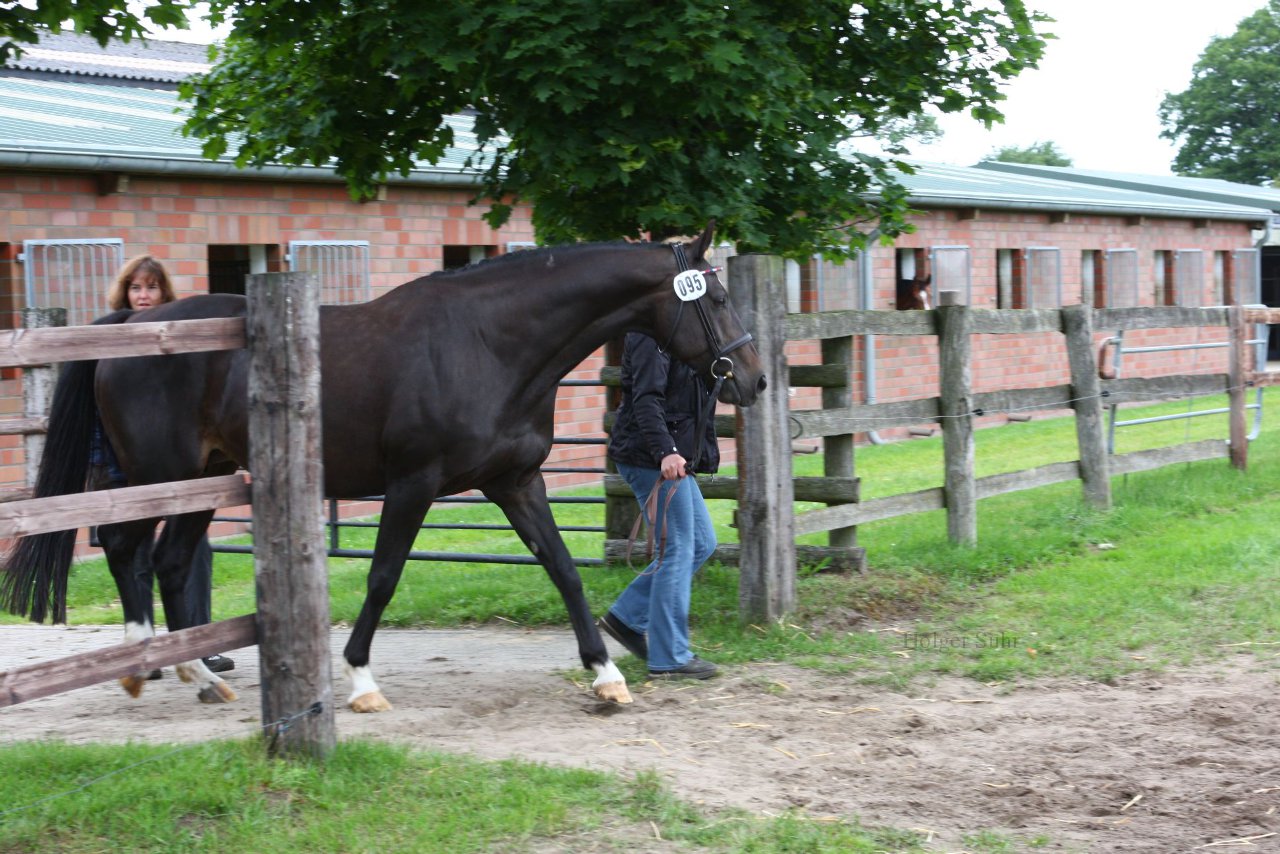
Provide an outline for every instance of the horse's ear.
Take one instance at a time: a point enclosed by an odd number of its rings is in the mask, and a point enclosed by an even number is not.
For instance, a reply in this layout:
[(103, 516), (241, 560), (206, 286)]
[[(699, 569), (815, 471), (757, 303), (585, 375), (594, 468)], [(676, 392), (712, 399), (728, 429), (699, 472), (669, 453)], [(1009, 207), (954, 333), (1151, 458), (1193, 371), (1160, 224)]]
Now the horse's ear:
[(692, 253), (694, 261), (703, 260), (707, 251), (711, 246), (716, 221), (712, 219), (701, 234), (694, 243)]

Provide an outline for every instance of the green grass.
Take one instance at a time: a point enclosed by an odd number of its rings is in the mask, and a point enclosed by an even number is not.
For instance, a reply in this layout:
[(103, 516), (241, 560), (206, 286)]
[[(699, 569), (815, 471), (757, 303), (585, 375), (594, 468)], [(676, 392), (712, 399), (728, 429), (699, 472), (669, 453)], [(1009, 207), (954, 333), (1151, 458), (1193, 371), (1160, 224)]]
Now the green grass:
[[(1084, 507), (1077, 482), (981, 500), (976, 547), (948, 543), (941, 510), (868, 524), (858, 530), (871, 570), (850, 578), (801, 569), (798, 612), (783, 625), (743, 627), (737, 616), (737, 570), (711, 564), (695, 580), (693, 635), (701, 653), (727, 663), (777, 659), (899, 684), (929, 674), (957, 674), (990, 681), (1063, 674), (1108, 680), (1125, 671), (1199, 661), (1274, 641), (1280, 633), (1280, 610), (1269, 607), (1280, 528), (1272, 523), (1280, 490), (1280, 402), (1271, 396), (1261, 437), (1251, 445), (1249, 472), (1237, 472), (1220, 459), (1114, 478), (1114, 510), (1102, 513)], [(383, 624), (399, 626), (451, 626), (503, 621), (529, 626), (565, 624), (560, 598), (539, 567), (410, 562)], [(1052, 418), (979, 431), (976, 438), (979, 476), (1075, 458), (1074, 426), (1070, 418)], [(857, 470), (867, 498), (941, 485), (941, 439), (936, 437), (857, 449)], [(113, 584), (100, 560), (83, 562), (74, 569), (69, 614), (72, 623), (119, 623)], [(1225, 416), (1123, 428), (1117, 442), (1121, 452), (1225, 435)], [(247, 556), (217, 555), (215, 618), (253, 610), (252, 560)], [(511, 532), (429, 531), (420, 536), (417, 549), (525, 553)], [(332, 617), (337, 622), (353, 621), (363, 600), (367, 561), (331, 560)], [(581, 571), (593, 610), (602, 611), (633, 576), (625, 567), (588, 567)], [(496, 521), (494, 507), (442, 504), (432, 511), (431, 521)], [(557, 505), (562, 524), (591, 524), (601, 518), (599, 505)], [(722, 540), (731, 541), (730, 502), (710, 502)], [(571, 548), (578, 554), (599, 553), (600, 535), (573, 533)], [(795, 457), (797, 474), (821, 474), (821, 460), (814, 454)], [(371, 548), (373, 531), (347, 529), (342, 544)], [(1186, 411), (1191, 404), (1180, 402), (1145, 408), (1142, 414)], [(1222, 404), (1213, 399), (1194, 403), (1198, 409)]]
[[(651, 771), (628, 780), (616, 775), (512, 761), (488, 762), (364, 741), (342, 741), (326, 762), (270, 760), (257, 741), (218, 741), (178, 748), (136, 744), (121, 748), (41, 742), (0, 747), (0, 852), (169, 852), (252, 851), (261, 854), (308, 852), (437, 852), (646, 850), (658, 838), (699, 850), (735, 852), (922, 852), (922, 837), (912, 832), (863, 828), (855, 822), (814, 822), (796, 813), (765, 820), (737, 811), (709, 815), (675, 799)], [(993, 836), (976, 851), (1008, 851), (1002, 838)], [(109, 774), (114, 776), (86, 788), (85, 783)]]
[[(899, 686), (945, 674), (1009, 683), (1053, 674), (1104, 680), (1138, 668), (1162, 668), (1262, 650), (1270, 661), (1280, 636), (1280, 610), (1274, 605), (1275, 559), (1280, 543), (1280, 406), (1269, 403), (1263, 435), (1250, 447), (1250, 470), (1240, 474), (1220, 459), (1116, 478), (1111, 512), (1087, 510), (1075, 482), (980, 501), (978, 545), (952, 546), (941, 511), (887, 520), (858, 529), (871, 566), (865, 575), (843, 576), (801, 568), (797, 613), (778, 625), (743, 625), (737, 615), (737, 573), (731, 567), (707, 566), (694, 583), (694, 640), (701, 654), (724, 664), (777, 660)], [(642, 850), (660, 834), (666, 845), (709, 851), (920, 851), (925, 842), (913, 832), (807, 820), (800, 814), (764, 819), (735, 812), (709, 813), (678, 801), (651, 775), (635, 779), (514, 762), (487, 763), (365, 742), (343, 742), (327, 764), (270, 762), (255, 740), (172, 747), (132, 745), (123, 748), (37, 743), (0, 747), (0, 851), (115, 851), (125, 839), (130, 850), (391, 851)], [(520, 566), (411, 563), (386, 618), (394, 626), (447, 626), (504, 620), (529, 625), (563, 625), (563, 604), (539, 568)], [(1074, 431), (1070, 419), (1046, 419), (978, 432), (978, 475), (1075, 458)], [(941, 485), (940, 439), (932, 438), (858, 449), (857, 466), (867, 498)], [(114, 588), (101, 561), (86, 561), (74, 569), (70, 617), (76, 623), (119, 623)], [(252, 566), (249, 557), (219, 555), (216, 564), (215, 618), (253, 610)], [(1222, 418), (1128, 428), (1121, 436), (1121, 452), (1225, 434)], [(365, 561), (331, 561), (333, 619), (352, 620), (363, 596)], [(523, 552), (513, 535), (430, 532), (419, 549)], [(585, 568), (583, 577), (594, 609), (600, 611), (632, 577), (630, 569)], [(1048, 843), (981, 832), (963, 841), (968, 851), (1030, 850)], [(433, 521), (493, 519), (492, 508), (441, 506)], [(599, 508), (558, 507), (562, 522), (598, 520)], [(712, 502), (721, 536), (731, 541), (728, 502)], [(821, 474), (820, 458), (799, 456), (797, 474)], [(577, 534), (576, 553), (599, 551), (599, 536)], [(148, 763), (77, 792), (89, 780), (151, 758)], [(346, 532), (343, 545), (370, 545), (369, 533)], [(620, 665), (630, 678), (641, 677), (640, 665), (627, 656)]]

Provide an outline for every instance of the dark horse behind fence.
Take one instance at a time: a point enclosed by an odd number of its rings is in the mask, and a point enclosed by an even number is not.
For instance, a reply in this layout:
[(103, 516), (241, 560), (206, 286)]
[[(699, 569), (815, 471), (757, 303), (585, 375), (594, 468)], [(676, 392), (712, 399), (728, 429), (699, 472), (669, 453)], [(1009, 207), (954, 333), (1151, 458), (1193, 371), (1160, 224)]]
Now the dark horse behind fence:
[[(389, 709), (371, 674), (369, 652), (376, 626), (394, 591), (425, 514), (436, 497), (477, 488), (501, 508), (524, 543), (541, 562), (566, 603), (584, 667), (595, 672), (594, 691), (600, 698), (628, 703), (630, 695), (595, 626), (577, 572), (550, 511), (540, 467), (550, 452), (557, 382), (594, 350), (627, 331), (647, 332), (717, 385), (721, 402), (750, 406), (765, 385), (761, 363), (719, 279), (703, 257), (713, 234), (710, 227), (692, 244), (586, 244), (526, 251), (410, 282), (367, 304), (321, 308), (322, 423), (326, 495), (339, 498), (386, 495), (365, 600), (344, 654), (353, 689), (348, 703), (358, 712)], [(131, 486), (228, 473), (247, 462), (247, 354), (244, 350), (75, 362), (65, 366), (55, 396), (35, 497), (81, 492), (86, 485), (95, 396), (104, 426)], [(65, 620), (65, 591), (76, 531), (24, 537), (9, 557), (0, 581), (5, 607), (35, 620)], [(104, 526), (98, 531), (122, 601), (127, 639), (150, 637), (150, 588), (137, 583), (132, 556), (153, 537), (159, 518)], [(181, 593), (194, 550), (213, 513), (208, 511), (170, 517), (152, 556), (166, 614), (178, 614), (172, 628), (191, 626)], [(244, 315), (243, 297), (214, 295), (181, 300), (138, 313), (118, 312), (100, 323), (159, 321)], [(179, 676), (198, 685), (201, 700), (220, 703), (236, 695), (198, 660), (179, 665)], [(136, 696), (143, 676), (121, 680)]]

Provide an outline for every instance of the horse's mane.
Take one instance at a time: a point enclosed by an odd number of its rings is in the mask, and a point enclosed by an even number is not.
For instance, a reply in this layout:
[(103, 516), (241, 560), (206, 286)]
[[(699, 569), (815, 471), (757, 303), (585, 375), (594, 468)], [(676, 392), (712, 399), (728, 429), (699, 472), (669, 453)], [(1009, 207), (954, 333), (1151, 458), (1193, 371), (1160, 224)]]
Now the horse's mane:
[(446, 278), (471, 273), (483, 268), (487, 269), (502, 265), (534, 263), (553, 254), (566, 255), (576, 255), (595, 248), (606, 247), (625, 250), (638, 249), (662, 244), (618, 240), (602, 242), (569, 244), (525, 249), (485, 258), (462, 267), (438, 271), (427, 275), (426, 279)]

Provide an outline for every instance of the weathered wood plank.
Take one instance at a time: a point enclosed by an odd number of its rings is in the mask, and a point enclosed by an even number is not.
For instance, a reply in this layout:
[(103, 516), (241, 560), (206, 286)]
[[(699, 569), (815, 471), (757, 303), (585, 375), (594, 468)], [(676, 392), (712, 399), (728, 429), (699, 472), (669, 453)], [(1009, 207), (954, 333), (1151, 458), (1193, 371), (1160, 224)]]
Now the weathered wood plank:
[(1280, 308), (1273, 307), (1267, 308), (1247, 308), (1243, 309), (1245, 322), (1252, 324), (1258, 323), (1271, 324), (1280, 324)]
[(991, 497), (997, 495), (1026, 490), (1057, 483), (1079, 479), (1080, 465), (1076, 460), (1051, 464), (1023, 470), (982, 477), (975, 482), (975, 491), (979, 499)]
[(850, 310), (846, 311), (787, 315), (786, 322), (786, 340), (805, 340), (835, 338), (866, 334), (927, 336), (936, 334), (937, 328), (933, 311)]
[(17, 501), (0, 504), (0, 539), (74, 529), (88, 525), (96, 525), (155, 517), (159, 508), (166, 515), (244, 505), (250, 501), (250, 486), (243, 474), (225, 476)]
[(1111, 508), (1110, 470), (1103, 420), (1103, 410), (1092, 322), (1092, 311), (1084, 306), (1076, 306), (1063, 310), (1062, 314), (1072, 381), (1079, 466), (1086, 502), (1099, 509)]
[(58, 328), (16, 330), (0, 333), (0, 367), (20, 367), (70, 361), (236, 349), (245, 346), (244, 318), (214, 318), (208, 319), (99, 326), (77, 326)]
[[(792, 479), (794, 500), (825, 503), (832, 502), (840, 503), (857, 501), (859, 497), (859, 481), (854, 478), (796, 477)], [(741, 486), (740, 478), (731, 476), (710, 475), (698, 475), (698, 486), (706, 499), (738, 499)], [(635, 498), (623, 477), (616, 474), (605, 474), (603, 478), (605, 496)]]
[(792, 439), (814, 438), (881, 430), (897, 426), (907, 426), (924, 423), (931, 423), (937, 420), (939, 402), (937, 398), (855, 405), (843, 410), (796, 410), (789, 412)]
[(739, 255), (728, 259), (730, 294), (746, 329), (751, 332), (770, 383), (752, 407), (738, 410), (737, 458), (740, 475), (737, 519), (742, 552), (739, 577), (739, 613), (743, 619), (776, 621), (795, 608), (796, 560), (794, 527), (791, 437), (788, 433), (788, 389), (778, 378), (786, 376), (785, 338), (785, 281), (781, 258), (759, 255)]
[(1248, 382), (1251, 387), (1267, 387), (1280, 385), (1280, 371), (1256, 371), (1248, 373)]
[(1071, 407), (1072, 389), (1068, 384), (1048, 387), (1002, 390), (972, 394), (974, 410), (981, 410), (984, 414), (1003, 413), (1019, 411), (1042, 411), (1067, 409)]
[(1156, 399), (1226, 393), (1229, 389), (1231, 379), (1227, 373), (1215, 374), (1122, 378), (1100, 381), (1100, 389), (1107, 395), (1106, 405), (1119, 403), (1152, 401)]
[[(47, 416), (50, 410), (57, 381), (57, 369), (51, 365), (30, 365), (23, 372), (22, 384), (25, 421), (44, 420), (47, 431)], [(36, 483), (45, 445), (45, 431), (23, 431), (23, 441), (26, 485), (33, 488)], [(65, 327), (67, 323), (67, 310), (63, 308), (37, 308), (30, 307), (22, 309), (23, 329), (28, 330)]]
[(268, 723), (288, 718), (318, 704), (320, 712), (296, 720), (287, 728), (268, 727), (271, 747), (281, 753), (324, 757), (337, 744), (329, 644), (329, 603), (323, 505), (323, 473), (320, 412), (319, 283), (315, 273), (252, 274), (248, 280), (249, 310), (245, 329), (251, 356), (248, 382), (250, 447), (250, 470), (256, 473), (253, 492), (254, 556), (260, 647), (263, 721)]
[[(855, 460), (854, 437), (851, 433), (825, 437), (823, 444), (823, 455), (824, 475), (829, 478), (853, 479), (855, 474)], [(854, 357), (854, 337), (841, 337), (823, 340), (820, 344), (823, 362), (840, 365), (846, 377), (851, 373)], [(853, 404), (852, 388), (847, 384), (842, 387), (824, 388), (822, 392), (822, 405), (824, 410), (845, 410)], [(857, 527), (849, 526), (828, 531), (828, 545), (841, 548), (851, 548), (857, 545)], [(837, 504), (846, 502), (827, 502)]]
[(1154, 306), (1133, 308), (1093, 309), (1093, 326), (1095, 330), (1125, 330), (1206, 326), (1228, 326), (1226, 307), (1195, 308), (1168, 306)]
[(257, 644), (256, 615), (249, 614), (238, 617), (128, 643), (120, 644), (36, 664), (23, 666), (0, 673), (0, 707), (6, 707), (103, 682)]
[(971, 333), (976, 334), (1001, 334), (1047, 332), (1061, 332), (1062, 328), (1059, 309), (1025, 309), (1021, 310), (1003, 309), (983, 309), (971, 308)]
[(0, 435), (20, 435), (43, 434), (47, 432), (48, 424), (48, 417), (24, 417), (22, 418), (7, 418), (0, 421)]
[(1209, 439), (1162, 448), (1134, 452), (1111, 456), (1110, 465), (1113, 474), (1126, 474), (1154, 469), (1173, 464), (1192, 462), (1229, 456), (1229, 448), (1227, 443), (1220, 439)]
[(963, 305), (941, 305), (936, 311), (939, 315), (940, 409), (944, 451), (944, 485), (948, 522), (948, 537), (952, 543), (973, 544), (977, 537), (976, 492), (974, 482), (974, 439), (971, 361), (971, 309)]
[(801, 535), (821, 532), (844, 526), (859, 525), (912, 513), (943, 509), (945, 505), (944, 491), (940, 486), (920, 491), (870, 500), (857, 504), (841, 505), (809, 511), (796, 515), (796, 534)]
[(1230, 329), (1230, 348), (1228, 377), (1229, 393), (1229, 437), (1231, 466), (1243, 471), (1247, 468), (1248, 446), (1245, 376), (1254, 368), (1256, 350), (1247, 343), (1250, 337), (1251, 325), (1245, 322), (1242, 309), (1238, 305), (1229, 307)]

